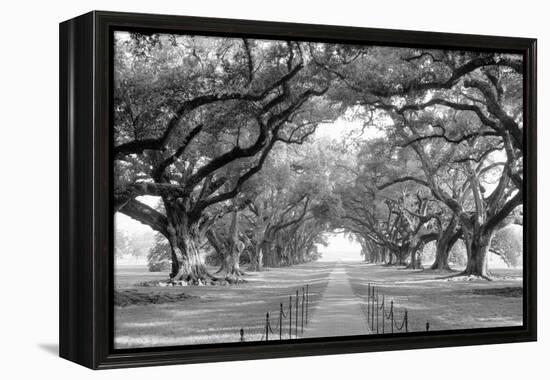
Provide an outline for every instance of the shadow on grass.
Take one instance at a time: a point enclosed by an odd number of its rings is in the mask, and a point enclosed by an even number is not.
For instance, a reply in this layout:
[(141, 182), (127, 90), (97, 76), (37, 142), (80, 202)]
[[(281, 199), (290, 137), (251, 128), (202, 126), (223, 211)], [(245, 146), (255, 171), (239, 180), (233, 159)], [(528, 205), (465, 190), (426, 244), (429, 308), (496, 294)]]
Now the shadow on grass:
[[(260, 340), (265, 326), (266, 312), (270, 314), (275, 332), (277, 326), (280, 306), (282, 302), (285, 313), (288, 313), (290, 296), (292, 297), (293, 324), (296, 316), (296, 291), (299, 290), (299, 302), (302, 306), (303, 288), (309, 285), (309, 308), (310, 314), (315, 309), (328, 282), (328, 278), (334, 267), (335, 262), (302, 264), (291, 267), (267, 268), (260, 272), (246, 272), (247, 283), (228, 286), (146, 287), (135, 287), (136, 282), (146, 278), (153, 278), (144, 265), (140, 270), (134, 269), (128, 275), (115, 277), (120, 287), (118, 291), (133, 290), (147, 298), (151, 298), (152, 294), (162, 294), (171, 299), (182, 292), (196, 297), (183, 299), (178, 302), (139, 304), (115, 308), (115, 347), (120, 348), (231, 342), (239, 341), (239, 332), (242, 327), (245, 331), (246, 341)], [(288, 335), (288, 318), (284, 323), (284, 332)], [(301, 306), (299, 312), (301, 317)]]
[(501, 288), (489, 288), (474, 289), (470, 292), (478, 295), (492, 295), (506, 297), (523, 297), (523, 287), (503, 287)]
[(350, 266), (348, 272), (354, 293), (362, 300), (362, 308), (366, 313), (368, 285), (375, 286), (378, 294), (385, 294), (386, 308), (392, 299), (397, 311), (409, 310), (409, 331), (425, 331), (425, 323), (430, 322), (430, 330), (446, 330), (514, 326), (522, 324), (522, 302), (521, 269), (500, 269), (492, 271), (495, 281), (465, 278), (449, 279), (450, 275), (461, 271), (452, 272), (427, 270), (421, 271), (405, 271), (390, 267), (372, 266), (368, 269), (363, 266)]

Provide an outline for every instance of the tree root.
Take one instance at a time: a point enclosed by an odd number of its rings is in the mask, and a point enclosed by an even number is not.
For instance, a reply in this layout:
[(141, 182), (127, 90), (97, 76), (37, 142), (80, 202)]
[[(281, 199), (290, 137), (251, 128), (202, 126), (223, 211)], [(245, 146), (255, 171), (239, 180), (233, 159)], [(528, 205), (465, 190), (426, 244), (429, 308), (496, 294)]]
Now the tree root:
[(225, 281), (230, 284), (233, 285), (247, 283), (247, 281), (239, 276), (231, 276), (229, 275), (225, 277)]
[(445, 268), (439, 268), (427, 267), (423, 269), (423, 272), (430, 273), (452, 274), (455, 275), (457, 274), (457, 271), (450, 268), (451, 267)]
[(232, 273), (226, 273), (220, 275), (220, 271), (216, 272), (216, 275), (206, 272), (199, 276), (188, 275), (184, 280), (181, 275), (179, 280), (177, 277), (171, 278), (165, 281), (160, 281), (155, 284), (150, 285), (153, 286), (159, 286), (163, 287), (170, 286), (220, 286), (233, 285), (247, 283), (247, 281), (241, 277), (246, 274), (243, 270), (239, 270)]
[(494, 279), (493, 277), (488, 274), (489, 275), (480, 275), (468, 273), (465, 271), (464, 271), (457, 273), (443, 278), (450, 280), (457, 281), (463, 280), (461, 281), (474, 281), (478, 280), (493, 281)]

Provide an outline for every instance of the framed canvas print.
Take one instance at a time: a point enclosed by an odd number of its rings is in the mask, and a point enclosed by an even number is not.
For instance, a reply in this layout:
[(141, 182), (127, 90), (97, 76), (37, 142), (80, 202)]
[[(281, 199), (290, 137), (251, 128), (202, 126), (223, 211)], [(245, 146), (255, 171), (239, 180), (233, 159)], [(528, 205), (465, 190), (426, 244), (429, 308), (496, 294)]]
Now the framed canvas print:
[(536, 39), (467, 35), (94, 11), (60, 24), (60, 356), (91, 368), (103, 368), (250, 359), (526, 341), (536, 340)]

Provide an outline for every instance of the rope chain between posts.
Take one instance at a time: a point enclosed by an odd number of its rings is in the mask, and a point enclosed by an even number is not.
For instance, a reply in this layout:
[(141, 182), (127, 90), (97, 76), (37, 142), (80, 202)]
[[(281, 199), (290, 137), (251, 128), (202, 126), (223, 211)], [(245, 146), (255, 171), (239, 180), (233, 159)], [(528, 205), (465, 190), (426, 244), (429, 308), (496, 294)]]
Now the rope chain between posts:
[[(292, 332), (293, 322), (295, 327), (295, 337), (298, 338), (299, 334), (298, 326), (299, 320), (299, 309), (300, 305), (299, 298), (299, 290), (296, 290), (295, 307), (295, 320), (292, 321), (292, 308), (293, 304), (292, 295), (289, 296), (289, 308), (287, 314), (285, 312), (283, 303), (280, 303), (279, 316), (275, 330), (273, 330), (271, 322), (270, 313), (266, 312), (265, 322), (262, 328), (262, 333), (260, 341), (269, 341), (269, 333), (274, 334), (278, 329), (279, 335), (279, 339), (282, 340), (283, 320), (289, 319), (289, 339), (292, 339)], [(301, 332), (303, 335), (304, 315), (304, 311), (307, 319), (309, 299), (309, 284), (307, 284), (306, 288), (302, 287), (302, 294), (301, 315), (302, 319), (301, 324)], [(242, 327), (239, 331), (240, 338), (240, 342), (245, 342), (244, 334), (244, 330)]]
[[(405, 308), (403, 319), (400, 323), (395, 320), (394, 300), (391, 301), (389, 312), (387, 313), (385, 309), (386, 301), (384, 293), (380, 303), (380, 294), (378, 289), (369, 283), (367, 291), (367, 321), (371, 323), (372, 330), (374, 333), (374, 326), (376, 325), (376, 332), (378, 335), (379, 331), (379, 311), (382, 310), (382, 333), (385, 334), (385, 320), (391, 320), (390, 325), (392, 333), (394, 328), (398, 331), (405, 329), (405, 333), (409, 331), (408, 326), (408, 310)], [(426, 324), (426, 331), (429, 331), (430, 326), (428, 321)], [(376, 314), (376, 324), (374, 323), (374, 314)]]
[(405, 326), (407, 322), (407, 312), (405, 309), (405, 312), (403, 320), (400, 327), (397, 323), (394, 319), (394, 324), (396, 329), (399, 331), (401, 331)]
[[(279, 339), (282, 340), (283, 320), (289, 319), (289, 332), (288, 330), (289, 339), (292, 339), (292, 329), (295, 328), (295, 337), (299, 338), (299, 331), (298, 329), (300, 310), (302, 319), (301, 324), (301, 332), (303, 335), (304, 315), (304, 311), (307, 325), (309, 298), (309, 284), (306, 289), (302, 288), (302, 298), (301, 311), (299, 300), (299, 290), (296, 290), (295, 307), (295, 321), (292, 320), (293, 304), (292, 295), (289, 296), (289, 301), (288, 312), (285, 313), (284, 303), (280, 303), (279, 316), (275, 330), (272, 327), (269, 312), (266, 313), (265, 325), (263, 327), (260, 341), (269, 341), (269, 333), (274, 334), (278, 329), (279, 335)], [(371, 324), (371, 328), (374, 329), (374, 314), (376, 309), (376, 332), (378, 335), (379, 327), (379, 311), (382, 310), (382, 333), (385, 333), (385, 320), (391, 320), (390, 324), (392, 333), (394, 328), (398, 331), (403, 331), (408, 332), (408, 312), (405, 308), (403, 319), (400, 324), (395, 320), (394, 301), (391, 301), (389, 313), (386, 313), (385, 307), (386, 303), (384, 294), (382, 294), (382, 301), (380, 302), (379, 293), (372, 284), (368, 284), (367, 308), (368, 320)], [(240, 332), (240, 341), (245, 342), (244, 331), (241, 327)], [(426, 331), (429, 331), (430, 327), (429, 322), (426, 322)]]
[(267, 313), (267, 326), (269, 330), (270, 333), (273, 334), (274, 334), (273, 330), (271, 326), (271, 323), (269, 317), (269, 313)]
[(383, 312), (385, 318), (389, 320), (390, 319), (392, 318), (393, 314), (393, 301), (391, 301), (391, 306), (390, 310), (388, 314), (385, 313), (385, 309), (384, 312), (384, 314)]
[(287, 317), (286, 313), (284, 312), (284, 308), (282, 302), (280, 305), (280, 311), (283, 318), (286, 319)]

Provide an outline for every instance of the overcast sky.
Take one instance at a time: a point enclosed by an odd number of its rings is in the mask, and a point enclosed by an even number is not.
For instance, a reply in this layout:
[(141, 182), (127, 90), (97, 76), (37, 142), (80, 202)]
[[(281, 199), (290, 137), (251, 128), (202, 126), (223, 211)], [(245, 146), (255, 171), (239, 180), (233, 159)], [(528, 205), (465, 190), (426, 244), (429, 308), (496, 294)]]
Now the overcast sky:
[(359, 243), (350, 240), (342, 234), (328, 234), (329, 245), (326, 247), (319, 245), (319, 251), (322, 252), (322, 257), (319, 261), (335, 261), (339, 260), (346, 261), (356, 261), (361, 260), (360, 252), (361, 248)]

